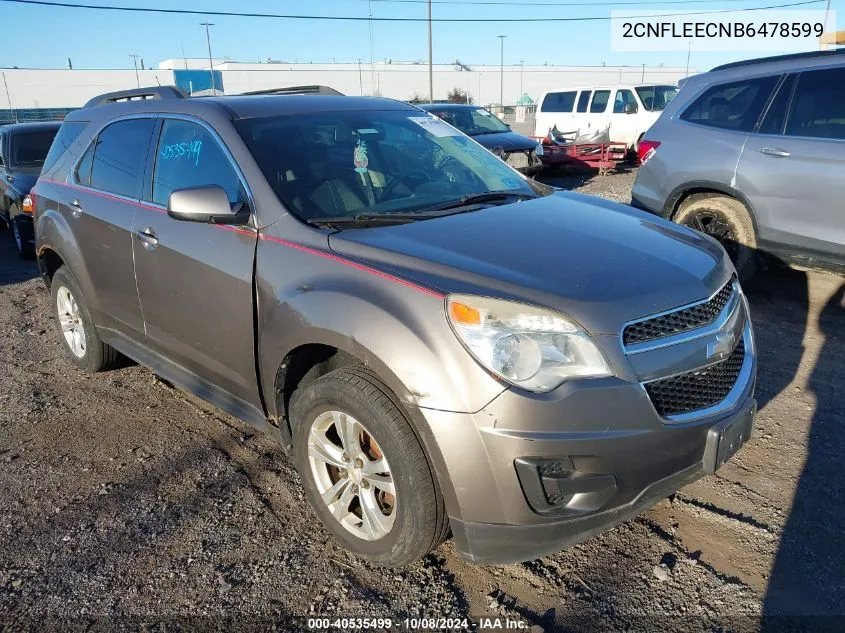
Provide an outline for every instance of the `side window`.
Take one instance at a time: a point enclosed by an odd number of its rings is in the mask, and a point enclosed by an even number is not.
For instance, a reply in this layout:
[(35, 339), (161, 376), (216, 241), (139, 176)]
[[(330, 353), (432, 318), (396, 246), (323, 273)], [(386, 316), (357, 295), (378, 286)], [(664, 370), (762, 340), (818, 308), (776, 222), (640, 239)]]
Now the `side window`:
[(681, 115), (682, 120), (712, 127), (746, 132), (750, 132), (755, 126), (768, 99), (778, 80), (775, 75), (714, 86), (708, 89), (691, 104)]
[(5, 165), (4, 153), (4, 149), (5, 139), (3, 134), (0, 134), (0, 165)]
[(170, 119), (164, 121), (158, 145), (153, 178), (152, 199), (156, 204), (167, 205), (172, 190), (193, 187), (215, 185), (219, 186), (225, 190), (231, 203), (242, 201), (240, 180), (233, 166), (215, 138), (201, 125), (188, 121)]
[(766, 113), (763, 121), (758, 131), (760, 134), (781, 135), (784, 133), (784, 128), (786, 121), (787, 114), (792, 98), (796, 75), (792, 74), (782, 83), (770, 105)]
[(586, 112), (588, 107), (589, 102), (592, 91), (586, 90), (581, 92), (578, 101), (577, 108), (577, 112), (582, 113)]
[(86, 186), (90, 186), (91, 182), (91, 170), (96, 142), (93, 142), (86, 151), (82, 159), (77, 166), (75, 173), (75, 179), (77, 183)]
[(570, 92), (548, 93), (545, 97), (541, 106), (541, 112), (572, 112), (574, 107), (577, 93), (575, 90)]
[(799, 77), (786, 127), (786, 135), (830, 139), (845, 139), (845, 68), (834, 68), (830, 69), (803, 72)]
[(614, 102), (613, 111), (616, 114), (625, 113), (625, 109), (628, 104), (632, 104), (636, 108), (638, 105), (632, 91), (625, 89), (617, 90)]
[(45, 172), (52, 167), (79, 136), (88, 124), (88, 122), (82, 122), (72, 121), (62, 123), (56, 136), (44, 161), (42, 172)]
[(610, 96), (610, 90), (598, 90), (594, 93), (590, 109), (590, 113), (603, 113), (606, 111)]
[(90, 186), (96, 189), (129, 197), (138, 197), (150, 139), (155, 121), (151, 119), (128, 119), (111, 124), (101, 131), (95, 144), (94, 155), (90, 173)]

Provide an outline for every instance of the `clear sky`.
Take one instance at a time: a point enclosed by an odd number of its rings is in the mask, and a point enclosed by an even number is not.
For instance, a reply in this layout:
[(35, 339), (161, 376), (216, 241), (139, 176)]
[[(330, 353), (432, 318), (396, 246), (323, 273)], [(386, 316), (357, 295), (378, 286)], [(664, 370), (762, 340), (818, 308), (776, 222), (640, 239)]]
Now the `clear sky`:
[[(230, 57), (239, 61), (257, 61), (269, 58), (292, 62), (369, 61), (371, 55), (369, 22), (335, 22), (233, 17), (145, 14), (37, 6), (0, 2), (0, 24), (5, 25), (0, 43), (0, 67), (62, 68), (70, 56), (75, 68), (132, 68), (130, 53), (137, 53), (149, 68), (169, 58), (207, 56), (205, 32), (198, 22), (207, 20), (216, 24), (210, 29), (214, 58)], [(609, 21), (558, 23), (434, 23), (434, 63), (447, 63), (458, 59), (467, 64), (499, 63), (499, 34), (506, 35), (504, 54), (505, 64), (601, 65), (650, 65), (685, 66), (687, 52), (641, 53), (611, 53)], [(434, 4), (434, 18), (492, 18), (609, 16), (611, 9), (688, 10), (742, 9), (782, 4), (791, 0), (668, 0), (660, 5), (651, 0), (638, 5), (625, 0), (612, 7), (607, 0), (597, 0), (590, 6), (589, 0), (511, 0), (524, 6)], [(427, 17), (425, 3), (354, 0), (133, 0), (79, 0), (83, 3), (250, 12), (322, 15), (367, 16), (371, 6), (373, 17)], [(373, 59), (427, 60), (427, 31), (425, 23), (373, 23)], [(692, 50), (691, 66), (703, 71), (719, 63), (755, 56), (753, 52), (699, 52)], [(845, 0), (832, 0), (831, 9), (845, 8)], [(825, 9), (823, 0), (801, 9)], [(541, 6), (552, 1), (582, 6)]]

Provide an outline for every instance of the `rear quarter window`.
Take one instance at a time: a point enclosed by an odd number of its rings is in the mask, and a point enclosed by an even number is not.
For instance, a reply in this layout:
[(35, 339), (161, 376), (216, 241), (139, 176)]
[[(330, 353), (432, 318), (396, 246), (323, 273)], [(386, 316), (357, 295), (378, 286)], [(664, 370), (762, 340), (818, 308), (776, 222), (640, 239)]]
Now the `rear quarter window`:
[(711, 127), (736, 131), (749, 132), (753, 130), (779, 78), (778, 75), (713, 85), (691, 103), (680, 116), (682, 120)]
[(62, 124), (55, 138), (45, 159), (43, 170), (45, 172), (52, 168), (84, 130), (87, 126), (89, 122), (75, 121), (69, 121)]
[(548, 93), (543, 100), (541, 107), (541, 112), (572, 112), (574, 107), (577, 93), (575, 90), (568, 92), (562, 92)]

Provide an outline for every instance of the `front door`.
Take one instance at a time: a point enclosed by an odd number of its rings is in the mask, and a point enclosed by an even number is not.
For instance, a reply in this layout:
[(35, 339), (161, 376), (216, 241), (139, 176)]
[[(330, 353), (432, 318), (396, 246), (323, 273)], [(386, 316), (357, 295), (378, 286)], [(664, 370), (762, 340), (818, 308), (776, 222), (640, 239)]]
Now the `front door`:
[(611, 119), (611, 140), (615, 142), (623, 142), (631, 146), (636, 143), (640, 132), (639, 127), (641, 121), (638, 102), (632, 90), (624, 89), (617, 89), (614, 98)]
[(737, 188), (748, 196), (757, 216), (761, 240), (787, 245), (798, 251), (813, 251), (845, 260), (845, 112), (845, 67), (803, 72), (789, 78), (781, 87), (757, 133), (752, 135), (746, 143), (737, 169)]
[(244, 186), (227, 151), (218, 137), (202, 124), (190, 120), (165, 118), (162, 122), (152, 167), (152, 178), (144, 195), (145, 207), (138, 209), (133, 227), (133, 239), (137, 284), (146, 330), (147, 345), (154, 351), (192, 373), (218, 386), (243, 401), (255, 405), (259, 403), (254, 354), (252, 276), (257, 233), (249, 227), (230, 227), (175, 220), (166, 214), (170, 191), (190, 187), (216, 185), (225, 189), (232, 203), (247, 202)]

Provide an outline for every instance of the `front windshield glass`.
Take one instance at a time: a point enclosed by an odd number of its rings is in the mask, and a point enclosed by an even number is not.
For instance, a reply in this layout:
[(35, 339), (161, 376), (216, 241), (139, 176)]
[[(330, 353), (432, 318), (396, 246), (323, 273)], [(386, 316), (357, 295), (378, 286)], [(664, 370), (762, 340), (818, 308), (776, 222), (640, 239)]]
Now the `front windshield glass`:
[(430, 110), (434, 114), (468, 135), (473, 136), (506, 132), (511, 131), (499, 118), (483, 108), (461, 108), (458, 109)]
[(637, 87), (636, 90), (647, 111), (661, 111), (665, 109), (668, 104), (678, 92), (678, 87), (667, 85), (659, 85), (657, 86), (647, 86)]
[(525, 178), (479, 144), (432, 115), (418, 111), (398, 111), (355, 111), (284, 115), (239, 120), (235, 125), (266, 178), (283, 204), (303, 220), (413, 212), (471, 195), (488, 192), (507, 192), (534, 197), (536, 191)]
[(43, 164), (57, 131), (58, 130), (44, 130), (44, 131), (20, 133), (12, 135), (10, 163), (13, 166), (37, 166)]

